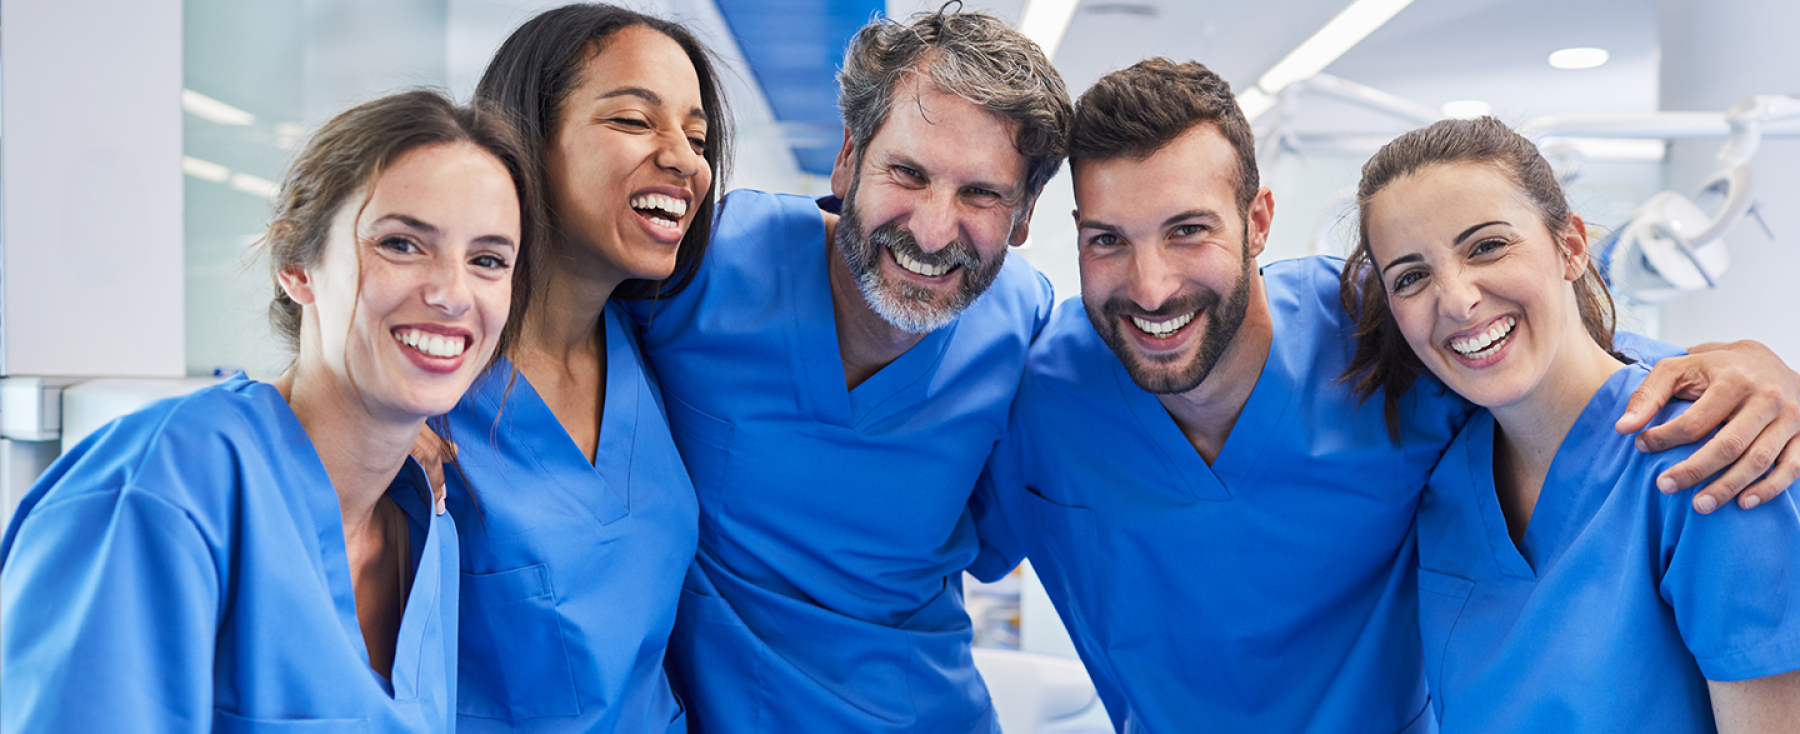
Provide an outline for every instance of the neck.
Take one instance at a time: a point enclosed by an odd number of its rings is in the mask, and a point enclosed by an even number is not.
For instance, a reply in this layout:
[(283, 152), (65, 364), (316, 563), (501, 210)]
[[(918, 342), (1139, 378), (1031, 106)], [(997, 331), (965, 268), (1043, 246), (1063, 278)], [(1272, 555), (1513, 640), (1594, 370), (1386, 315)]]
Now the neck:
[(835, 233), (840, 218), (835, 214), (825, 213), (826, 244), (825, 251), (828, 267), (838, 345), (848, 388), (853, 388), (874, 374), (922, 340), (923, 336), (896, 328), (879, 315), (867, 302), (836, 244)]
[[(549, 268), (549, 276), (541, 281), (542, 292), (535, 294), (522, 328), (514, 362), (525, 361), (567, 365), (585, 360), (590, 363), (599, 350), (599, 325), (605, 307), (612, 294), (623, 281), (613, 267), (575, 262), (580, 258), (560, 258), (544, 264)], [(566, 243), (556, 252), (565, 253), (582, 250), (579, 245)]]
[(310, 364), (305, 358), (273, 382), (286, 399), (315, 448), (338, 496), (346, 538), (359, 537), (372, 529), (376, 504), (387, 490), (424, 425), (424, 418), (379, 417), (353, 390), (349, 384), (319, 364)]
[(1244, 321), (1222, 355), (1202, 383), (1188, 392), (1158, 396), (1160, 401), (1195, 448), (1209, 465), (1215, 461), (1254, 389), (1269, 355), (1272, 342), (1272, 320), (1260, 271), (1253, 267), (1249, 273), (1251, 291)]
[(1556, 453), (1576, 421), (1597, 392), (1623, 364), (1592, 341), (1585, 330), (1576, 322), (1571, 339), (1565, 340), (1540, 382), (1523, 397), (1506, 405), (1489, 408), (1499, 428), (1496, 461), (1508, 465), (1498, 468), (1496, 478), (1506, 476), (1513, 489), (1533, 494), (1541, 484)]

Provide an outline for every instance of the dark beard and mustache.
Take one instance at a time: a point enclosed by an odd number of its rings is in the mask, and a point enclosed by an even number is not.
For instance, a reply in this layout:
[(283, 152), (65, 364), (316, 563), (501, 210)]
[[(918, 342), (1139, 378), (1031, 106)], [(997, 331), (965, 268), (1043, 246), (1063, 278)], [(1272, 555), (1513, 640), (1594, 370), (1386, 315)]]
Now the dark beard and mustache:
[[(1214, 292), (1178, 296), (1166, 302), (1156, 311), (1145, 311), (1127, 298), (1112, 298), (1097, 308), (1084, 299), (1084, 308), (1095, 329), (1125, 367), (1132, 380), (1145, 391), (1158, 395), (1185, 393), (1199, 386), (1210, 374), (1232, 342), (1246, 317), (1250, 291), (1250, 281), (1254, 260), (1248, 253), (1246, 236), (1243, 268), (1237, 283), (1226, 298)], [(1196, 311), (1195, 321), (1204, 318), (1207, 323), (1196, 353), (1189, 363), (1174, 372), (1151, 371), (1151, 365), (1169, 365), (1180, 356), (1144, 357), (1134, 350), (1122, 330), (1136, 327), (1123, 324), (1120, 316), (1135, 316), (1153, 321), (1162, 321), (1175, 316)], [(1191, 322), (1181, 328), (1190, 328), (1195, 325)]]
[[(836, 243), (865, 300), (875, 312), (895, 328), (914, 334), (928, 333), (948, 325), (993, 284), (1004, 260), (1004, 253), (985, 263), (970, 243), (958, 240), (932, 253), (922, 251), (911, 232), (893, 221), (883, 225), (866, 235), (854, 201), (861, 180), (859, 173), (842, 204), (840, 217), (835, 236)], [(888, 282), (882, 276), (880, 262), (884, 252), (890, 249), (926, 266), (957, 267), (960, 274), (957, 289), (943, 298), (930, 289), (908, 282)]]

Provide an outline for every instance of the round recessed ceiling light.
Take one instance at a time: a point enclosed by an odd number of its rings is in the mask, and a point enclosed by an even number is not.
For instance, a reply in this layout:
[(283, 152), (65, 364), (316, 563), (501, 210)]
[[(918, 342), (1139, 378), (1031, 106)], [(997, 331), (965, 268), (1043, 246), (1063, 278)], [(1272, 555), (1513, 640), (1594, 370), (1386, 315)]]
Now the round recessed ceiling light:
[(1559, 50), (1549, 55), (1548, 61), (1551, 66), (1561, 69), (1584, 69), (1596, 67), (1605, 63), (1609, 58), (1608, 52), (1602, 49), (1582, 47)]
[(1477, 100), (1460, 100), (1445, 103), (1440, 108), (1443, 114), (1449, 118), (1470, 119), (1488, 115), (1493, 108), (1488, 102)]

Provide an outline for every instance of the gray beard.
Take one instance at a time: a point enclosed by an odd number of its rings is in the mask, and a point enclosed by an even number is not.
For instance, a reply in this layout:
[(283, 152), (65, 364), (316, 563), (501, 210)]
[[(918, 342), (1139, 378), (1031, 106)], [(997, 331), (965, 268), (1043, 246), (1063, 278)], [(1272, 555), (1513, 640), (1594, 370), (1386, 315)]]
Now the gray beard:
[[(947, 326), (992, 285), (1004, 260), (1004, 253), (984, 264), (971, 244), (959, 240), (933, 253), (923, 253), (910, 231), (895, 223), (884, 224), (866, 236), (855, 203), (860, 173), (843, 202), (835, 235), (836, 245), (865, 300), (877, 314), (895, 328), (911, 334), (924, 334)], [(906, 282), (889, 282), (882, 277), (880, 260), (889, 249), (929, 266), (958, 266), (959, 284), (953, 293), (942, 299), (930, 289)]]

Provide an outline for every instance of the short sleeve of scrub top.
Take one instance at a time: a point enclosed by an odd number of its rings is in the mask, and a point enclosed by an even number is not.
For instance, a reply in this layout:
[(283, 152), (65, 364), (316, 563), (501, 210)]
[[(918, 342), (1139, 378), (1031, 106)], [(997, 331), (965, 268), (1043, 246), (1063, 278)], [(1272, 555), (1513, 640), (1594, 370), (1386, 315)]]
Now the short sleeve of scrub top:
[(418, 465), (409, 459), (386, 494), (407, 515), (413, 576), (397, 638), (391, 681), (371, 669), (355, 611), (338, 498), (307, 434), (275, 388), (238, 376), (224, 383), (152, 405), (104, 427), (57, 460), (22, 501), (0, 546), (0, 647), (6, 673), (0, 680), (0, 728), (7, 731), (154, 732), (250, 731), (279, 725), (323, 732), (449, 731), (455, 690), (457, 606), (457, 540), (451, 518), (435, 514), (428, 482)]
[(699, 551), (685, 586), (670, 650), (671, 669), (697, 729), (711, 732), (986, 732), (996, 724), (969, 650), (972, 628), (962, 608), (960, 574), (978, 551), (967, 503), (982, 466), (1002, 431), (1031, 340), (1043, 326), (1050, 308), (1049, 283), (1019, 257), (1007, 257), (994, 284), (950, 325), (925, 335), (915, 346), (853, 389), (847, 389), (836, 338), (827, 257), (840, 257), (827, 243), (820, 201), (739, 190), (725, 198), (705, 262), (683, 294), (633, 308), (648, 358), (661, 381), (674, 437), (693, 479), (700, 506)]
[[(1493, 481), (1494, 418), (1483, 410), (1463, 430), (1432, 477), (1419, 511), (1421, 622), (1428, 669), (1444, 731), (1710, 731), (1714, 725), (1705, 680), (1741, 680), (1800, 670), (1800, 594), (1781, 591), (1800, 588), (1800, 518), (1789, 492), (1749, 512), (1730, 504), (1707, 516), (1691, 510), (1692, 491), (1665, 496), (1654, 488), (1655, 476), (1694, 452), (1694, 445), (1646, 455), (1611, 427), (1649, 371), (1635, 364), (1618, 370), (1587, 405), (1555, 456), (1522, 540), (1514, 545), (1499, 506)], [(1655, 424), (1681, 414), (1690, 404), (1676, 400), (1660, 411)]]

